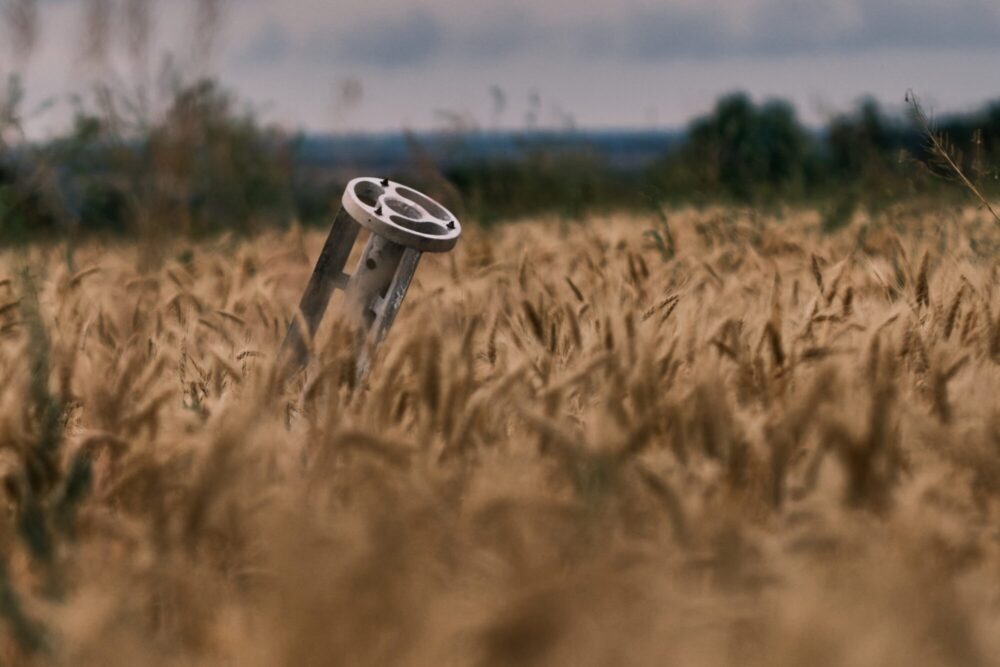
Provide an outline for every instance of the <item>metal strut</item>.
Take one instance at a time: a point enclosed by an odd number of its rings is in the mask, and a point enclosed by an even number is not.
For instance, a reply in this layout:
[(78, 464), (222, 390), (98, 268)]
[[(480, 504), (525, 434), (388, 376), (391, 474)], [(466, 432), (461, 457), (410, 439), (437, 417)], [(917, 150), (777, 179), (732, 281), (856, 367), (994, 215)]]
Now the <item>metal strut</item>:
[[(293, 318), (279, 352), (279, 359), (287, 378), (309, 365), (309, 351), (307, 343), (315, 335), (335, 289), (344, 290), (346, 314), (357, 331), (358, 351), (357, 366), (359, 378), (366, 373), (370, 364), (369, 354), (386, 336), (407, 293), (423, 252), (445, 252), (453, 247), (461, 233), (461, 225), (447, 209), (425, 195), (386, 179), (360, 178), (349, 182), (342, 198), (342, 207), (336, 217), (299, 305), (300, 317)], [(362, 226), (371, 232), (352, 275), (343, 272)], [(302, 330), (302, 324), (306, 327), (308, 338)]]

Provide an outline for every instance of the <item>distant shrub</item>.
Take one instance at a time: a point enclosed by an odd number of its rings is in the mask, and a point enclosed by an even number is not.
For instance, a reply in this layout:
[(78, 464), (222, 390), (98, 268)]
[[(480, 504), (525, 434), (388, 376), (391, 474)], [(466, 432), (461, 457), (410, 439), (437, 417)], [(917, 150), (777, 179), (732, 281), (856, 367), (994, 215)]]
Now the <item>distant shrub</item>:
[(198, 232), (245, 228), (258, 219), (285, 220), (292, 216), (291, 186), (292, 164), (289, 137), (279, 130), (260, 126), (251, 112), (239, 111), (235, 98), (212, 81), (204, 80), (178, 90), (171, 107), (161, 122), (152, 127), (144, 146), (145, 158), (163, 205), (180, 207), (192, 231)]
[[(679, 145), (669, 144), (655, 165), (623, 165), (582, 138), (541, 142), (513, 140), (513, 149), (490, 160), (472, 152), (459, 159), (449, 155), (437, 162), (411, 137), (410, 157), (386, 174), (442, 195), (458, 214), (486, 223), (541, 214), (577, 219), (591, 212), (615, 209), (648, 210), (649, 203), (706, 204), (725, 202), (767, 207), (791, 202), (818, 203), (825, 214), (821, 229), (832, 232), (848, 223), (857, 209), (879, 210), (903, 199), (927, 194), (945, 205), (960, 195), (942, 185), (953, 169), (941, 165), (918, 122), (884, 110), (874, 100), (863, 100), (854, 110), (836, 116), (820, 131), (803, 127), (791, 105), (778, 99), (759, 103), (737, 92), (721, 98), (710, 113), (693, 121)], [(249, 107), (213, 79), (187, 81), (175, 74), (159, 112), (107, 87), (96, 92), (96, 111), (79, 107), (71, 129), (53, 141), (4, 143), (7, 136), (18, 136), (23, 89), (15, 78), (0, 93), (0, 240), (8, 242), (45, 235), (85, 233), (203, 235), (224, 231), (249, 232), (266, 225), (284, 225), (294, 219), (310, 222), (327, 220), (337, 207), (343, 186), (354, 173), (338, 156), (303, 157), (308, 138), (262, 123)], [(1000, 191), (1000, 105), (998, 101), (973, 114), (943, 118), (934, 124), (954, 161), (986, 196)], [(455, 137), (458, 145), (471, 134)]]
[(668, 165), (667, 173), (675, 177), (686, 174), (679, 182), (667, 182), (671, 186), (689, 186), (700, 191), (708, 191), (749, 202), (765, 197), (796, 195), (803, 193), (814, 171), (815, 148), (804, 128), (799, 124), (793, 108), (785, 102), (771, 101), (758, 107), (745, 94), (737, 93), (720, 99), (712, 113), (691, 123), (685, 145), (672, 159), (675, 165)]
[(568, 152), (561, 154), (533, 154), (520, 161), (478, 162), (456, 166), (446, 170), (443, 175), (464, 195), (466, 209), (480, 220), (485, 222), (546, 212), (558, 214), (571, 218), (579, 218), (588, 211), (613, 206), (634, 206), (639, 199), (640, 183), (610, 168), (593, 154)]
[(225, 230), (248, 231), (257, 224), (287, 221), (294, 216), (292, 138), (277, 128), (261, 126), (251, 111), (241, 109), (236, 98), (213, 81), (205, 80), (177, 87), (166, 111), (158, 119), (136, 118), (127, 123), (118, 118), (78, 110), (71, 132), (32, 150), (32, 159), (51, 168), (64, 228), (117, 233), (164, 231), (197, 235)]

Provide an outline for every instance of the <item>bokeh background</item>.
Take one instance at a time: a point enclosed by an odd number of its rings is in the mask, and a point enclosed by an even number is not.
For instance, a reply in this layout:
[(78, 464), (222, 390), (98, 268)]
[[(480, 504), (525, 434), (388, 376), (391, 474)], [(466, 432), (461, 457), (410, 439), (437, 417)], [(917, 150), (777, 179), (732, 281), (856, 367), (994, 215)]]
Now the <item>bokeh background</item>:
[[(1000, 87), (1000, 5), (982, 0), (629, 0), (614, 3), (591, 0), (423, 0), (268, 1), (264, 0), (43, 0), (37, 3), (37, 43), (31, 55), (13, 38), (2, 56), (7, 70), (22, 68), (31, 81), (31, 100), (85, 90), (111, 72), (125, 79), (151, 77), (164, 54), (223, 80), (260, 107), (265, 118), (312, 132), (439, 130), (455, 117), (473, 128), (547, 127), (677, 129), (711, 108), (717, 96), (740, 88), (756, 96), (780, 96), (795, 104), (807, 123), (822, 123), (867, 93), (886, 103), (900, 105), (906, 88), (921, 90), (940, 111), (969, 111)], [(37, 135), (61, 127), (66, 111), (53, 110), (47, 119), (36, 118), (31, 127)], [(26, 1), (5, 0), (9, 14)]]
[[(161, 226), (194, 233), (327, 221), (345, 180), (360, 173), (396, 175), (445, 199), (468, 219), (488, 223), (542, 213), (578, 219), (585, 211), (724, 201), (766, 206), (806, 203), (823, 209), (833, 229), (861, 207), (881, 207), (930, 192), (938, 206), (959, 198), (939, 178), (950, 173), (926, 146), (928, 130), (940, 131), (955, 159), (986, 193), (996, 179), (1000, 108), (991, 102), (1000, 86), (1000, 6), (981, 0), (791, 0), (567, 2), (560, 0), (294, 1), (234, 0), (4, 0), (0, 68), (5, 92), (0, 121), (0, 228), (8, 239), (47, 233), (106, 231), (122, 234)], [(917, 109), (929, 123), (914, 122)]]

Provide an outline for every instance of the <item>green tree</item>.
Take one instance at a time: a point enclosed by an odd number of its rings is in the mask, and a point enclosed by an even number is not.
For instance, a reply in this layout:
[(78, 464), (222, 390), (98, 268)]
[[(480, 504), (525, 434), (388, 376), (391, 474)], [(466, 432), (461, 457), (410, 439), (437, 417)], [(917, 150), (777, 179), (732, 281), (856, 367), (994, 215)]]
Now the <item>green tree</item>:
[(802, 192), (812, 178), (814, 151), (810, 137), (798, 121), (794, 110), (787, 102), (769, 101), (758, 107), (744, 93), (735, 93), (720, 99), (712, 113), (693, 122), (686, 142), (676, 158), (691, 174), (695, 185), (702, 189), (718, 191), (738, 200), (747, 201)]

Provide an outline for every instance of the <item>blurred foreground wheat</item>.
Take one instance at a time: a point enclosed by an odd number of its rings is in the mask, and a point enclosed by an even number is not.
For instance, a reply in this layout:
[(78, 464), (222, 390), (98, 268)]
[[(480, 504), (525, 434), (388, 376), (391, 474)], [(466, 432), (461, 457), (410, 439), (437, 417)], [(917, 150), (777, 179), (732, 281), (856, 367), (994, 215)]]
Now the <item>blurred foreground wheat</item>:
[(380, 359), (363, 386), (355, 386), (349, 335), (336, 321), (336, 303), (312, 345), (318, 361), (287, 388), (277, 382), (271, 363), (323, 237), (301, 231), (192, 245), (38, 246), (0, 258), (0, 471), (4, 503), (0, 581), (0, 659), (8, 665), (1000, 665), (1000, 315), (998, 233), (974, 211), (933, 217), (896, 210), (821, 237), (819, 214), (799, 213), (776, 218), (730, 210), (674, 213), (670, 219), (597, 219), (579, 226), (540, 221), (468, 233), (452, 255), (427, 257)]

